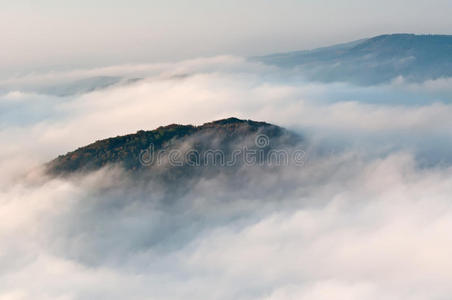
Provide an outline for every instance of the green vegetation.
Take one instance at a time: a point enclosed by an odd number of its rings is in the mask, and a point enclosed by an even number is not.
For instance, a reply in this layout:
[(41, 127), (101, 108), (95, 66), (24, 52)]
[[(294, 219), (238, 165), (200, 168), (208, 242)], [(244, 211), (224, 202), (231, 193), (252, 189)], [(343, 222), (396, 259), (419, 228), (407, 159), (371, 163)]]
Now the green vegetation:
[[(59, 157), (47, 164), (49, 174), (62, 175), (76, 172), (97, 170), (107, 165), (116, 164), (130, 171), (142, 170), (146, 167), (141, 164), (139, 158), (140, 152), (146, 149), (152, 144), (155, 151), (165, 148), (178, 147), (184, 142), (190, 141), (195, 149), (200, 151), (212, 148), (223, 150), (227, 153), (232, 153), (232, 146), (254, 136), (258, 133), (263, 133), (273, 139), (287, 135), (287, 131), (277, 126), (262, 122), (230, 118), (208, 123), (201, 126), (183, 125), (174, 124), (147, 131), (140, 130), (137, 133), (100, 140)], [(290, 134), (287, 141), (296, 140), (296, 135)]]

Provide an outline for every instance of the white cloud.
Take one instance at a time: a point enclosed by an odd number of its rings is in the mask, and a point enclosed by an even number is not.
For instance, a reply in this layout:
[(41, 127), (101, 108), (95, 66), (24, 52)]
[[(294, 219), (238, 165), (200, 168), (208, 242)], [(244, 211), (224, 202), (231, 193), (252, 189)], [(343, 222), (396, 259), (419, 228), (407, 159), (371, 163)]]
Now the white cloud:
[[(132, 66), (81, 72), (75, 75), (58, 74), (51, 80), (85, 78), (97, 75), (141, 75), (145, 79), (125, 85), (121, 84), (81, 95), (59, 98), (27, 94), (11, 108), (10, 95), (1, 99), (9, 113), (33, 109), (29, 104), (36, 100), (50, 115), (18, 124), (7, 120), (0, 132), (0, 299), (88, 299), (97, 298), (120, 299), (309, 299), (444, 299), (452, 293), (449, 257), (452, 247), (449, 231), (452, 225), (452, 207), (449, 202), (452, 186), (450, 163), (422, 168), (413, 148), (401, 150), (393, 145), (404, 145), (409, 138), (425, 141), (433, 135), (446, 140), (450, 137), (452, 111), (450, 105), (442, 102), (419, 105), (378, 103), (369, 104), (359, 98), (382, 88), (381, 98), (392, 97), (399, 87), (357, 88), (340, 84), (326, 85), (301, 82), (281, 83), (280, 74), (267, 75), (259, 65), (249, 64), (238, 58), (223, 57), (159, 66)], [(102, 170), (92, 175), (66, 179), (53, 179), (42, 176), (37, 166), (57, 155), (98, 139), (174, 123), (199, 123), (230, 116), (263, 120), (298, 129), (304, 129), (312, 145), (310, 160), (302, 169), (288, 168), (278, 173), (267, 173), (252, 168), (243, 172), (251, 184), (236, 188), (226, 177), (205, 178), (182, 197), (180, 205), (165, 205), (165, 193), (152, 183), (142, 185), (131, 180), (118, 169)], [(315, 144), (325, 135), (350, 145), (327, 153), (337, 142)], [(50, 78), (37, 76), (25, 80), (28, 84), (38, 86)], [(336, 93), (341, 96), (340, 101), (325, 101)], [(371, 152), (369, 148), (383, 148), (384, 152)], [(433, 143), (434, 150), (443, 146)], [(417, 88), (429, 94), (420, 84)]]
[[(29, 181), (2, 191), (0, 239), (3, 246), (0, 254), (2, 267), (0, 291), (30, 299), (38, 296), (44, 299), (83, 299), (98, 296), (107, 296), (111, 299), (121, 299), (126, 296), (131, 299), (195, 299), (213, 297), (217, 299), (345, 299), (407, 299), (441, 299), (451, 293), (448, 257), (452, 247), (448, 234), (452, 218), (449, 196), (452, 191), (451, 169), (418, 169), (412, 156), (408, 154), (395, 154), (383, 159), (363, 160), (348, 156), (313, 161), (303, 169), (282, 171), (279, 181), (267, 181), (265, 173), (248, 173), (258, 182), (267, 182), (265, 196), (261, 197), (257, 186), (249, 186), (236, 190), (220, 178), (212, 178), (208, 184), (201, 183), (185, 196), (182, 211), (155, 206), (152, 199), (143, 200), (146, 190), (113, 173), (100, 173), (74, 180)], [(288, 188), (282, 195), (279, 188), (290, 182), (298, 183), (298, 188)], [(224, 202), (213, 199), (219, 194), (229, 194), (234, 198)], [(169, 240), (176, 237), (180, 240), (175, 248)], [(157, 236), (155, 242), (146, 244), (146, 239)], [(201, 203), (200, 198), (211, 199)]]

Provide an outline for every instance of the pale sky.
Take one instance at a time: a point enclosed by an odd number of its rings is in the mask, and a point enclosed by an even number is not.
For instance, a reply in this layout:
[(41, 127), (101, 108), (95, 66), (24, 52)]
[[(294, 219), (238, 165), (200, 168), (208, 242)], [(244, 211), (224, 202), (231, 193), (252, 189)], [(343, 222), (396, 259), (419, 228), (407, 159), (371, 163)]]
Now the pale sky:
[(276, 1), (264, 0), (191, 0), (95, 0), (0, 0), (0, 35), (3, 40), (0, 49), (0, 67), (3, 73), (67, 67), (83, 67), (140, 62), (164, 61), (222, 54), (247, 55), (260, 55), (270, 53), (313, 48), (382, 34), (399, 32), (452, 34), (452, 0), (382, 0), (378, 1), (356, 0), (280, 0)]

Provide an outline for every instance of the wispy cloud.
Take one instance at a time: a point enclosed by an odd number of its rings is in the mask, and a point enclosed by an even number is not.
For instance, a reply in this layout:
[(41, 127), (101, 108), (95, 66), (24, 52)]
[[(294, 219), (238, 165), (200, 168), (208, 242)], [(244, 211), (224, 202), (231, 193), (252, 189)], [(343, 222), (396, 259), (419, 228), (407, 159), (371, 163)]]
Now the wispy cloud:
[[(449, 200), (452, 189), (450, 160), (425, 165), (418, 154), (428, 147), (430, 154), (449, 149), (452, 109), (446, 100), (436, 101), (437, 91), (450, 100), (450, 91), (442, 81), (414, 85), (400, 82), (378, 87), (355, 87), (343, 84), (326, 85), (301, 81), (272, 69), (234, 57), (220, 57), (165, 65), (125, 66), (11, 79), (2, 83), (11, 90), (0, 97), (3, 118), (0, 133), (0, 299), (86, 299), (97, 298), (120, 299), (311, 299), (441, 299), (451, 295), (449, 254), (452, 250), (450, 235), (452, 208)], [(94, 173), (68, 178), (51, 178), (40, 173), (39, 166), (57, 155), (99, 139), (173, 123), (199, 123), (229, 116), (269, 121), (302, 132), (309, 140), (310, 159), (301, 169), (288, 167), (269, 174), (258, 167), (239, 170), (241, 184), (226, 174), (200, 178), (186, 193), (175, 198), (160, 183), (135, 181), (116, 168), (106, 168)], [(142, 79), (75, 95), (56, 97), (34, 91), (43, 85), (65, 83), (94, 76), (113, 76)], [(416, 93), (425, 102), (413, 104), (407, 98)], [(32, 118), (20, 123), (17, 116), (29, 114)], [(403, 99), (395, 105), (386, 100), (391, 97)], [(372, 96), (382, 100), (369, 103)], [(28, 86), (30, 90), (22, 91), (20, 86)]]

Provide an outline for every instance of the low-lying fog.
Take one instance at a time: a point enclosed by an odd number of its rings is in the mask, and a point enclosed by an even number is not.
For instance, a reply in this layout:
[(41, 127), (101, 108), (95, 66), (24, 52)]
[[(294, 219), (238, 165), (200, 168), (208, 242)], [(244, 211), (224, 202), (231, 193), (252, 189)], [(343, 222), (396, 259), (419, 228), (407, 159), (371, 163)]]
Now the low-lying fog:
[[(301, 75), (250, 62), (240, 58), (224, 56), (170, 64), (117, 66), (108, 68), (36, 74), (2, 80), (0, 87), (0, 299), (264, 299), (268, 300), (293, 299), (447, 299), (452, 293), (452, 261), (449, 257), (452, 250), (452, 156), (451, 152), (452, 104), (452, 78), (413, 84), (396, 77), (391, 84), (359, 87), (344, 83), (325, 84), (305, 81)], [(267, 122), (282, 126), (305, 136), (308, 142), (306, 162), (303, 166), (289, 166), (270, 173), (257, 166), (239, 170), (240, 186), (228, 174), (202, 178), (183, 195), (167, 194), (165, 187), (153, 182), (139, 183), (120, 169), (112, 167), (88, 174), (65, 178), (52, 178), (43, 174), (39, 167), (56, 156), (103, 138), (146, 130), (173, 123), (196, 125), (230, 116)]]

